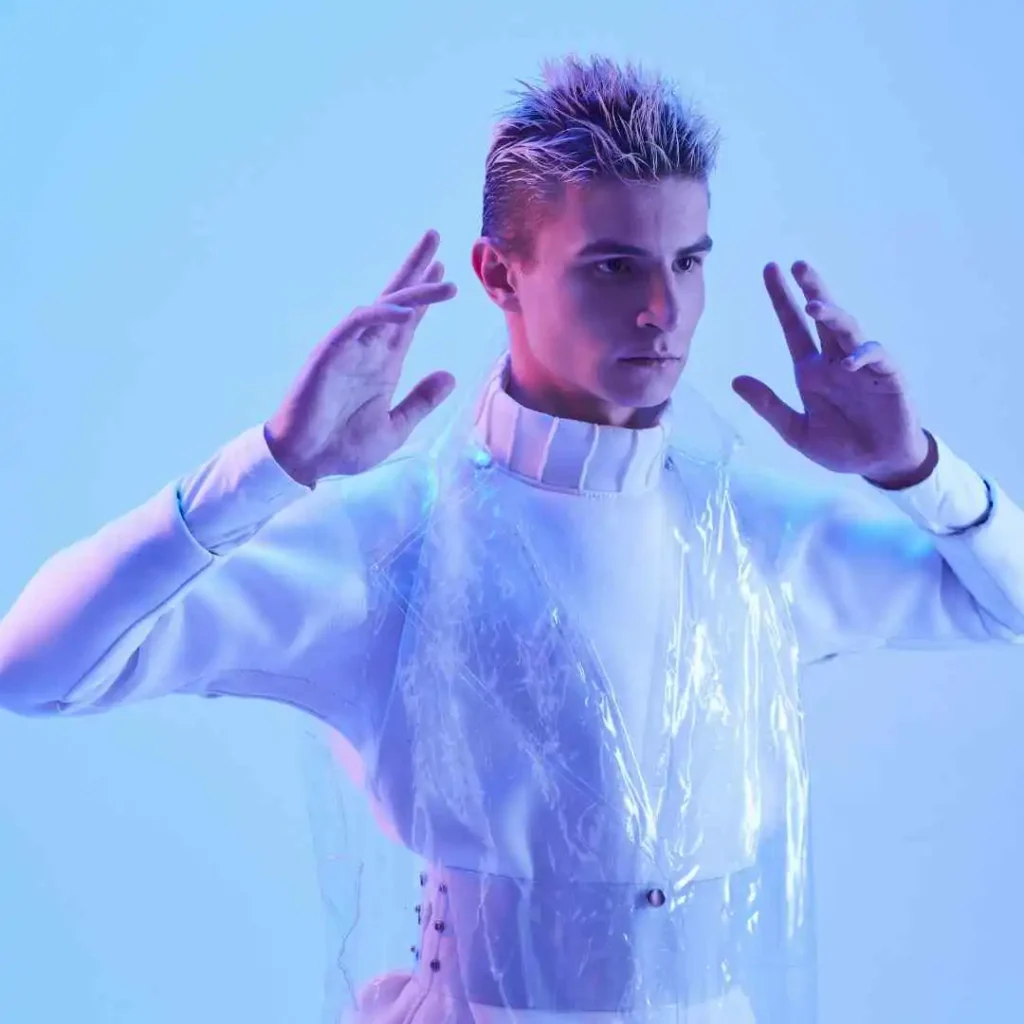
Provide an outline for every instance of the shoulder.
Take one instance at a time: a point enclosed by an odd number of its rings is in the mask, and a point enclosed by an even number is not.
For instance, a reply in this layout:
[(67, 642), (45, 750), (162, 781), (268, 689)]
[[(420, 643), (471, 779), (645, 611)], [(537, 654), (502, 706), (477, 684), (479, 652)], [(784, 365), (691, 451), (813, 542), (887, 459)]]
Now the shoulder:
[(741, 530), (754, 547), (760, 548), (776, 565), (788, 564), (793, 559), (856, 555), (865, 559), (869, 553), (884, 557), (890, 552), (927, 549), (926, 538), (882, 496), (874, 494), (855, 477), (840, 478), (831, 486), (774, 476), (761, 472), (744, 470), (737, 474), (730, 488), (731, 498)]
[(407, 537), (421, 529), (429, 514), (436, 488), (434, 482), (435, 470), (430, 457), (418, 452), (401, 452), (372, 469), (354, 476), (328, 478), (319, 482), (312, 493), (287, 511), (289, 524), (323, 544), (355, 544), (371, 557), (397, 546)]
[(770, 560), (775, 560), (784, 548), (809, 531), (855, 522), (870, 522), (882, 514), (877, 505), (866, 496), (853, 490), (846, 480), (832, 487), (774, 473), (743, 458), (727, 465), (689, 459), (684, 455), (673, 460), (684, 489), (694, 506), (720, 508), (731, 517), (740, 536)]
[(828, 498), (820, 492), (795, 481), (767, 471), (745, 460), (725, 462), (697, 457), (674, 448), (669, 451), (670, 464), (686, 495), (695, 503), (715, 502), (729, 505), (746, 516), (757, 518), (764, 514), (775, 515), (800, 515), (820, 506)]
[(741, 464), (731, 469), (728, 478), (730, 500), (744, 518), (760, 519), (765, 516), (797, 522), (818, 516), (842, 499), (838, 492), (752, 466)]

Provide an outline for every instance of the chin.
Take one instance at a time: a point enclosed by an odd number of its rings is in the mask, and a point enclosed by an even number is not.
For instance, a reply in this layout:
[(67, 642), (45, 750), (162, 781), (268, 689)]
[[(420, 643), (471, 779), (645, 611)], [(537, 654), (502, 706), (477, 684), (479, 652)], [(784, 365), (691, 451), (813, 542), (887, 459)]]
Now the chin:
[(607, 397), (617, 405), (636, 409), (650, 408), (662, 405), (670, 399), (685, 365), (683, 359), (659, 364), (615, 364), (607, 380)]

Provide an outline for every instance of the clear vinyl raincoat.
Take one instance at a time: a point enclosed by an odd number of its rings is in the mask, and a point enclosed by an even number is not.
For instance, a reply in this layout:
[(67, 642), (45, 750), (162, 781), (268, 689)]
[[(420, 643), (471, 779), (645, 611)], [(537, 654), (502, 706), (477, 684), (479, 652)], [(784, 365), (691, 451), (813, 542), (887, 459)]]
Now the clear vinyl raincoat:
[(780, 584), (763, 573), (740, 529), (729, 491), (736, 438), (685, 388), (673, 403), (673, 444), (661, 470), (664, 505), (657, 574), (643, 584), (657, 591), (654, 649), (635, 652), (643, 666), (644, 714), (623, 711), (622, 681), (611, 677), (580, 611), (587, 595), (570, 585), (579, 551), (569, 536), (555, 546), (525, 505), (510, 498), (505, 476), (463, 421), (429, 450), (430, 496), (418, 527), (370, 568), (374, 642), (366, 672), (392, 679), (371, 748), (355, 754), (339, 736), (319, 736), (312, 810), (332, 942), (326, 1021), (420, 1023), (606, 1021), (688, 1024), (804, 1024), (815, 1019), (813, 919), (809, 879), (808, 796), (794, 632)]

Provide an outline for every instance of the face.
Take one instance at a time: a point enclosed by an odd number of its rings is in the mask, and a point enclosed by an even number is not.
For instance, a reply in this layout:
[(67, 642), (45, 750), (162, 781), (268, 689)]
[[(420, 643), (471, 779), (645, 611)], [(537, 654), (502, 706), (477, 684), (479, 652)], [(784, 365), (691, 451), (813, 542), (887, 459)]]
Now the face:
[(655, 417), (670, 396), (685, 365), (694, 331), (703, 311), (705, 296), (703, 266), (708, 250), (708, 192), (704, 183), (672, 178), (658, 183), (599, 182), (567, 188), (557, 205), (534, 232), (532, 259), (528, 265), (507, 260), (482, 241), (474, 252), (474, 267), (492, 298), (506, 311), (510, 333), (513, 385), (523, 403), (553, 414), (596, 422), (639, 425)]

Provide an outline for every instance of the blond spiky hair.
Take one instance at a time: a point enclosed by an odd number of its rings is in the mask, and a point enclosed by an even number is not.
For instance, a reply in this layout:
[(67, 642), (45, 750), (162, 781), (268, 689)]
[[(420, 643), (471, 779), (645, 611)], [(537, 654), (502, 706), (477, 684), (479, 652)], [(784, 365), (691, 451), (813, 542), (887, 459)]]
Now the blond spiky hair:
[(545, 64), (540, 83), (519, 83), (522, 88), (497, 123), (486, 163), (482, 233), (510, 252), (525, 257), (529, 255), (529, 230), (542, 214), (542, 205), (555, 199), (563, 186), (607, 178), (631, 181), (656, 181), (668, 177), (682, 177), (706, 183), (714, 166), (718, 147), (718, 132), (705, 118), (682, 103), (674, 87), (662, 76), (649, 74), (638, 66), (597, 57), (586, 60), (573, 56)]

